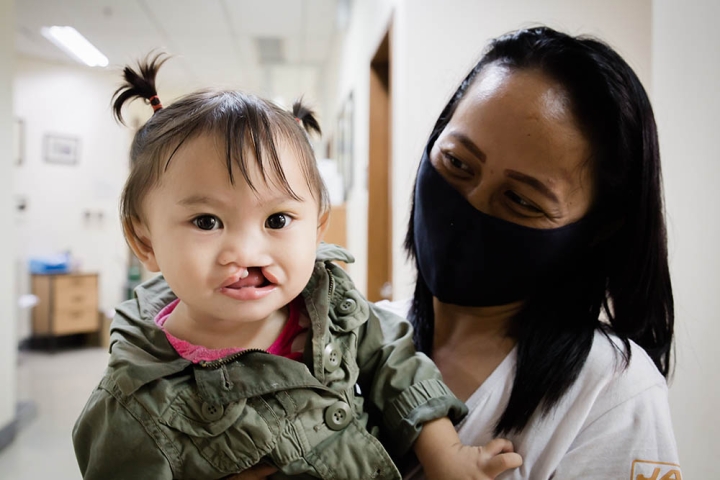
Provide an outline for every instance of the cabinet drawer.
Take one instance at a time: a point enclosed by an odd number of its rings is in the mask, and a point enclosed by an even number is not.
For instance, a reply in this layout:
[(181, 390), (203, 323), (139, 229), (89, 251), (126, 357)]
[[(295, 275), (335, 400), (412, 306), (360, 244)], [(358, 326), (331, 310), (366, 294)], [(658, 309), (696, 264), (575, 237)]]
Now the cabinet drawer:
[(84, 332), (93, 331), (98, 329), (99, 321), (99, 315), (96, 308), (68, 308), (70, 309), (56, 310), (53, 320), (53, 335), (65, 335)]
[(68, 276), (54, 278), (54, 302), (56, 312), (69, 310), (90, 309), (97, 310), (97, 277), (93, 276)]

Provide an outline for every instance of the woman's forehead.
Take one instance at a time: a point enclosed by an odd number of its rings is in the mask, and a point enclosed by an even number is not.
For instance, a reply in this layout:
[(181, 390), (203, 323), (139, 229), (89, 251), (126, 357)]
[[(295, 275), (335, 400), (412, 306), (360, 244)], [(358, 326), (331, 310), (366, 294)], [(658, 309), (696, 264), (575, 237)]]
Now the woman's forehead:
[(480, 72), (460, 102), (456, 111), (473, 110), (483, 107), (497, 107), (522, 117), (541, 117), (563, 122), (568, 121), (574, 121), (569, 95), (562, 85), (537, 69), (516, 69), (501, 65), (490, 64)]
[(460, 131), (470, 138), (485, 144), (504, 143), (505, 149), (527, 144), (531, 148), (547, 150), (574, 148), (588, 148), (589, 144), (574, 115), (568, 95), (562, 86), (537, 70), (517, 70), (502, 66), (489, 65), (481, 72), (460, 101), (445, 131)]

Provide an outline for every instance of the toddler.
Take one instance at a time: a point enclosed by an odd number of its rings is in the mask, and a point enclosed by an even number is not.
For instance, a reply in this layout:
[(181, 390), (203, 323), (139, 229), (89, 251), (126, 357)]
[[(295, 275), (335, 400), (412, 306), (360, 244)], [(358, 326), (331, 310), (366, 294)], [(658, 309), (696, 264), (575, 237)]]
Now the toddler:
[(485, 447), (462, 446), (449, 418), (458, 421), (467, 410), (442, 382), (433, 362), (413, 349), (411, 326), (404, 320), (369, 303), (359, 294), (348, 275), (332, 261), (353, 261), (341, 248), (320, 243), (329, 215), (328, 198), (305, 130), (321, 131), (312, 113), (297, 102), (291, 114), (260, 98), (235, 91), (198, 91), (163, 109), (155, 88), (155, 76), (165, 57), (159, 56), (140, 64), (139, 73), (127, 67), (124, 71), (125, 85), (114, 94), (115, 117), (122, 122), (122, 106), (130, 99), (145, 98), (156, 112), (135, 135), (131, 150), (132, 168), (121, 199), (121, 215), (127, 243), (147, 269), (163, 274), (136, 288), (135, 298), (119, 306), (112, 326), (109, 365), (97, 389), (92, 394), (72, 433), (76, 454), (84, 479), (180, 479), (257, 478), (260, 467), (274, 472), (270, 478), (397, 479), (401, 477), (388, 452), (398, 456), (413, 448), (429, 478), (489, 478), (521, 462), (507, 441), (497, 440)]

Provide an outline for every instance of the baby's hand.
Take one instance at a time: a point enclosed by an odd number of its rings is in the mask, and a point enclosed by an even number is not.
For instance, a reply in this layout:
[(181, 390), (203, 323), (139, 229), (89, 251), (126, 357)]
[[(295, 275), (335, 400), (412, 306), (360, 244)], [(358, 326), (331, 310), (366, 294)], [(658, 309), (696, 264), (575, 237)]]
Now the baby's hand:
[(469, 446), (458, 443), (452, 445), (430, 461), (422, 464), (427, 480), (490, 480), (507, 470), (516, 468), (522, 465), (522, 459), (520, 455), (514, 452), (512, 443), (504, 439), (495, 439), (484, 446)]

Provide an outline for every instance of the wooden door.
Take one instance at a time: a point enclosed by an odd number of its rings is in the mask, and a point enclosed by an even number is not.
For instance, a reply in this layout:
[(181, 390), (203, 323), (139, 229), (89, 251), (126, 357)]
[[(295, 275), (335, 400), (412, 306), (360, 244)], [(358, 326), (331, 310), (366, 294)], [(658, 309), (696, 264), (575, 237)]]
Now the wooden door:
[(391, 194), (392, 165), (391, 158), (391, 78), (390, 29), (388, 29), (370, 64), (369, 152), (368, 185), (368, 274), (367, 296), (369, 300), (374, 301), (392, 297), (392, 235)]

